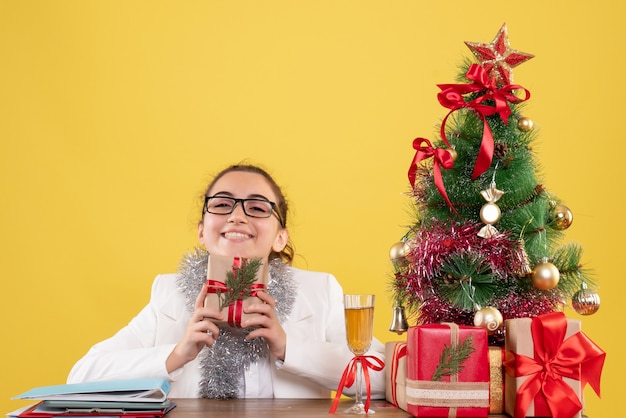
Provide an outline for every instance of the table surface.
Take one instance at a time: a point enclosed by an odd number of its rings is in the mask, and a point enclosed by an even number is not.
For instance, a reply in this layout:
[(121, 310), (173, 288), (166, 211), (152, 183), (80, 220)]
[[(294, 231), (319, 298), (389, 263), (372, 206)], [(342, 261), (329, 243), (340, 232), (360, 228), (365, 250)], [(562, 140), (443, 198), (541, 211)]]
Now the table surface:
[[(225, 400), (203, 399), (172, 399), (178, 405), (167, 414), (165, 418), (203, 418), (210, 416), (259, 417), (293, 417), (302, 418), (328, 416), (333, 399), (241, 399)], [(411, 417), (408, 413), (395, 407), (383, 400), (373, 400), (371, 404), (375, 412), (374, 417)], [(345, 415), (340, 412), (352, 405), (353, 401), (349, 399), (342, 399), (335, 415)], [(505, 415), (490, 415), (490, 417), (505, 417)]]

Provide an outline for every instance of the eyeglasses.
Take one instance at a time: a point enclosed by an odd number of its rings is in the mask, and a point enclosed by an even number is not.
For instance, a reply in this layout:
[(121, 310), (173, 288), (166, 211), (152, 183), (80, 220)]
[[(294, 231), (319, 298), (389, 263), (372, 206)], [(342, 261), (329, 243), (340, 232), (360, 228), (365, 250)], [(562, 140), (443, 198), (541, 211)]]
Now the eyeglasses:
[(206, 196), (203, 211), (203, 213), (207, 212), (213, 214), (224, 215), (231, 214), (234, 210), (237, 204), (240, 203), (246, 216), (257, 218), (269, 218), (274, 214), (280, 222), (281, 226), (285, 227), (282, 217), (276, 210), (276, 203), (263, 199), (254, 198), (244, 199), (239, 199), (226, 196)]

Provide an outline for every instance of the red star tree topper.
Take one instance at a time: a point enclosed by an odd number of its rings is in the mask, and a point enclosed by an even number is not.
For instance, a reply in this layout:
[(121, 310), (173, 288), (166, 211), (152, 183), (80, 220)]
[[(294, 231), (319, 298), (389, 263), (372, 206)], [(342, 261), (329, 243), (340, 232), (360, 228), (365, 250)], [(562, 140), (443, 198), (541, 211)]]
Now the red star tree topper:
[(513, 82), (512, 68), (534, 57), (534, 55), (515, 50), (510, 48), (506, 24), (503, 24), (493, 41), (489, 44), (483, 43), (465, 42), (465, 43), (489, 75), (490, 78), (500, 85), (509, 85)]

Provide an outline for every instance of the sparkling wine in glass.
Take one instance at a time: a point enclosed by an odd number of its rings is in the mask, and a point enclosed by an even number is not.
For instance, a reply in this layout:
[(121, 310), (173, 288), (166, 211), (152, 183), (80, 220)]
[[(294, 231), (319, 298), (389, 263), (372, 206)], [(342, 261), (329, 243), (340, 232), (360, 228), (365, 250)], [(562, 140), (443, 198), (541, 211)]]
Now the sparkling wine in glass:
[[(344, 297), (344, 304), (346, 328), (347, 342), (349, 348), (355, 356), (361, 356), (365, 354), (370, 347), (372, 341), (375, 295), (371, 294), (346, 294)], [(374, 410), (371, 407), (366, 413), (363, 398), (362, 388), (363, 378), (363, 372), (360, 360), (356, 360), (356, 367), (355, 390), (356, 390), (355, 403), (353, 406), (344, 411), (344, 413), (355, 414), (373, 414)]]

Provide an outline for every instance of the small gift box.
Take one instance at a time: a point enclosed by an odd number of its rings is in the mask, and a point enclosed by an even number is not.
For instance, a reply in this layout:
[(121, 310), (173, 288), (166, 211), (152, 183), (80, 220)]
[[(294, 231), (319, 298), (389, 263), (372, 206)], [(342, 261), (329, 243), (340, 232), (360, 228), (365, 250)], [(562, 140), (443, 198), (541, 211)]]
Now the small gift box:
[(407, 369), (406, 390), (407, 412), (416, 417), (487, 417), (489, 410), (489, 364), (487, 331), (483, 328), (463, 326), (451, 323), (424, 325), (409, 328), (407, 343)]
[(385, 343), (385, 357), (386, 365), (385, 369), (386, 383), (386, 401), (403, 410), (407, 410), (405, 381), (406, 383), (406, 364), (407, 344), (404, 342), (395, 341)]
[(490, 401), (489, 414), (502, 414), (504, 411), (504, 354), (505, 352), (504, 347), (496, 346), (489, 346), (488, 350), (490, 371)]
[(581, 321), (569, 319), (561, 312), (554, 312), (532, 318), (519, 318), (505, 321), (505, 409), (506, 413), (517, 418), (529, 417), (580, 418), (582, 414), (582, 396), (584, 387), (588, 382), (599, 396), (600, 390), (600, 376), (606, 354), (586, 336), (581, 331)]
[(207, 270), (207, 284), (208, 292), (205, 299), (205, 306), (211, 306), (221, 311), (224, 316), (225, 321), (214, 321), (218, 324), (223, 325), (227, 324), (232, 327), (241, 328), (241, 322), (251, 314), (244, 314), (245, 308), (254, 304), (263, 303), (257, 296), (257, 292), (266, 290), (268, 275), (268, 264), (266, 259), (249, 259), (238, 257), (230, 257), (214, 255), (209, 255)]

